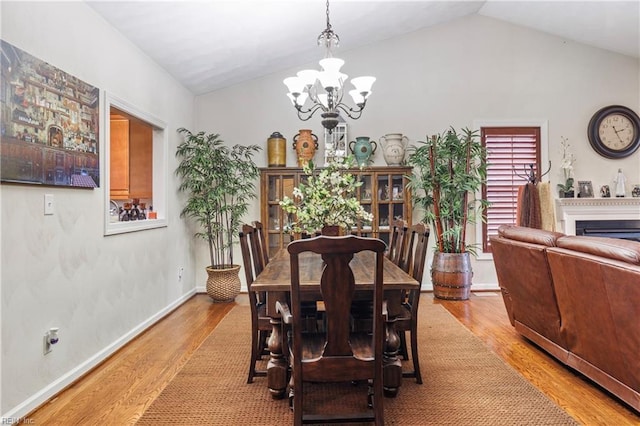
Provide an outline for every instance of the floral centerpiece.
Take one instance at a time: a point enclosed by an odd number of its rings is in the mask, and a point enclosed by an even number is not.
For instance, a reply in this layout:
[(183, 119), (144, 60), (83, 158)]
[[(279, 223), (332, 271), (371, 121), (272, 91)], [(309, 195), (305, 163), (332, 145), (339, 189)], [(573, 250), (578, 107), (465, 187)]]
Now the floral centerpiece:
[(570, 151), (570, 145), (565, 137), (561, 137), (562, 160), (560, 166), (563, 173), (564, 183), (558, 184), (557, 186), (559, 190), (559, 196), (562, 198), (566, 197), (571, 198), (574, 196), (574, 179), (572, 175), (573, 173), (573, 165), (575, 161), (575, 156)]
[(320, 231), (326, 226), (338, 226), (348, 231), (360, 221), (364, 223), (370, 223), (373, 219), (372, 213), (366, 211), (357, 198), (356, 191), (363, 183), (353, 174), (346, 171), (355, 166), (355, 160), (352, 155), (344, 158), (337, 158), (322, 168), (317, 170), (312, 160), (302, 168), (308, 178), (293, 189), (292, 198), (285, 196), (279, 204), (285, 212), (295, 214), (295, 221), (289, 225), (289, 231), (295, 233), (304, 233), (312, 235)]

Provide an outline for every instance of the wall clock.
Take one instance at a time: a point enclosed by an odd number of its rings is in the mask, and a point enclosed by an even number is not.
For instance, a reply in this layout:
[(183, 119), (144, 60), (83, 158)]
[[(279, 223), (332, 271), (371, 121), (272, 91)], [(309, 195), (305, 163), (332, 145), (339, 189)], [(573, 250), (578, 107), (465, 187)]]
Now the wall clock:
[(591, 145), (597, 153), (607, 158), (616, 159), (628, 157), (636, 151), (640, 145), (640, 117), (633, 111), (626, 107), (618, 105), (611, 105), (603, 108), (597, 111), (590, 120), (588, 127), (588, 138)]

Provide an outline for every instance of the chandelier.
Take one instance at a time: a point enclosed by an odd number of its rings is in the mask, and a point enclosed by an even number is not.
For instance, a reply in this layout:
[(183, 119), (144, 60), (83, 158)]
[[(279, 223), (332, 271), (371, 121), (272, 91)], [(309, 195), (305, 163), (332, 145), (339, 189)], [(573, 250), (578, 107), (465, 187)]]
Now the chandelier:
[(295, 77), (288, 77), (283, 81), (289, 91), (288, 96), (296, 109), (299, 119), (303, 121), (309, 120), (317, 111), (321, 110), (322, 124), (330, 134), (338, 123), (341, 111), (352, 119), (360, 118), (375, 79), (371, 76), (362, 76), (351, 79), (351, 83), (355, 88), (349, 91), (356, 107), (352, 108), (342, 102), (348, 75), (340, 72), (340, 68), (344, 65), (344, 60), (334, 57), (331, 51), (339, 46), (339, 37), (332, 29), (329, 16), (329, 0), (326, 4), (326, 28), (317, 38), (318, 45), (325, 46), (325, 57), (318, 62), (323, 70), (319, 71), (310, 69), (299, 71)]

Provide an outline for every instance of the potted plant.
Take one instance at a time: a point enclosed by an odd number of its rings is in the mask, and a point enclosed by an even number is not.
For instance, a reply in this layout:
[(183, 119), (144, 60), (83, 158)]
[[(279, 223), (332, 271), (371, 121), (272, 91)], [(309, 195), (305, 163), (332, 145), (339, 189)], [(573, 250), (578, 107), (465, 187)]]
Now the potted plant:
[(301, 182), (293, 191), (293, 198), (285, 196), (279, 204), (285, 212), (295, 215), (295, 221), (289, 225), (289, 230), (295, 234), (302, 234), (313, 235), (319, 232), (328, 233), (327, 227), (334, 227), (332, 233), (341, 234), (349, 230), (359, 222), (370, 223), (373, 219), (372, 213), (366, 211), (357, 198), (356, 191), (363, 183), (356, 178), (358, 177), (347, 171), (355, 166), (355, 160), (353, 156), (331, 160), (324, 168), (317, 169), (312, 160), (302, 167), (307, 177), (306, 182)]
[(559, 192), (559, 198), (574, 198), (574, 178), (572, 177), (573, 169), (573, 164), (575, 161), (575, 157), (570, 151), (570, 145), (565, 137), (561, 137), (562, 160), (560, 166), (563, 172), (564, 183), (561, 183), (557, 185)]
[(413, 173), (409, 178), (408, 186), (411, 191), (415, 206), (423, 209), (425, 217), (422, 221), (431, 225), (436, 241), (432, 271), (432, 279), (435, 297), (446, 299), (463, 300), (468, 299), (472, 273), (469, 254), (475, 254), (475, 247), (466, 243), (466, 228), (469, 223), (474, 223), (481, 209), (489, 205), (487, 200), (475, 198), (486, 178), (487, 162), (486, 150), (478, 139), (477, 132), (464, 127), (459, 133), (451, 126), (446, 132), (434, 135), (426, 142), (418, 142), (418, 146), (409, 147), (408, 165), (413, 166)]
[(259, 175), (259, 171), (253, 160), (253, 155), (262, 148), (256, 145), (230, 147), (225, 145), (219, 134), (193, 133), (183, 127), (177, 130), (185, 139), (177, 146), (176, 156), (181, 158), (175, 173), (182, 179), (179, 190), (188, 193), (187, 203), (181, 212), (181, 217), (191, 217), (201, 228), (194, 236), (202, 238), (208, 242), (211, 265), (206, 268), (209, 277), (207, 281), (207, 292), (214, 301), (229, 301), (235, 299), (240, 290), (240, 280), (238, 274), (240, 266), (234, 263), (233, 254), (233, 245), (237, 239), (242, 216), (247, 212), (250, 200), (256, 197), (255, 182)]

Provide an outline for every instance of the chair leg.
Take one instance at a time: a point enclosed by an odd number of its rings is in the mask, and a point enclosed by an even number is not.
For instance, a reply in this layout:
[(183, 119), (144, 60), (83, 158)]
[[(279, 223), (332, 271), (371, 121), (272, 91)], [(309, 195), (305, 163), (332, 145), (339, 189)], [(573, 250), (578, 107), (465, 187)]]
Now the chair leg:
[(418, 353), (417, 336), (417, 327), (412, 327), (411, 334), (411, 347), (413, 363), (415, 377), (418, 384), (423, 384), (420, 370)]
[(400, 344), (399, 353), (403, 358), (403, 360), (407, 360), (409, 359), (408, 355), (406, 339), (406, 335), (405, 331), (398, 332), (398, 333), (400, 340)]
[(382, 378), (377, 378), (374, 382), (373, 408), (375, 419), (375, 425), (380, 426), (384, 426), (384, 422), (383, 393), (383, 389)]
[(264, 335), (267, 334), (263, 331), (258, 331), (251, 334), (251, 358), (249, 361), (249, 374), (247, 377), (247, 383), (253, 383), (253, 378), (257, 375), (256, 370), (256, 363), (261, 357), (265, 342), (264, 341)]
[(270, 353), (268, 347), (268, 339), (269, 333), (266, 331), (262, 330), (259, 332), (258, 351), (258, 359), (260, 359), (262, 355), (269, 355)]
[(262, 349), (258, 347), (261, 343), (259, 333), (252, 333), (251, 352), (249, 371), (248, 373), (247, 384), (253, 383), (253, 379), (256, 373), (255, 369), (256, 361), (259, 357)]

